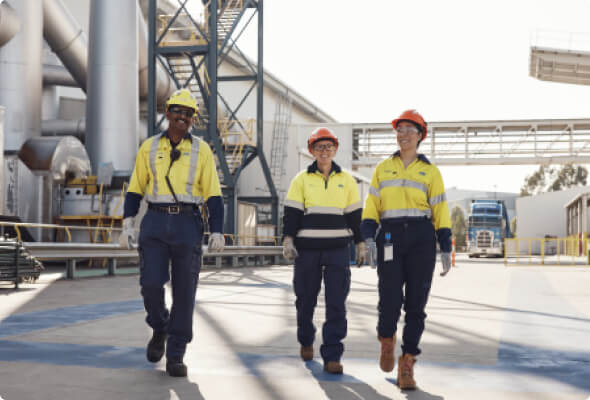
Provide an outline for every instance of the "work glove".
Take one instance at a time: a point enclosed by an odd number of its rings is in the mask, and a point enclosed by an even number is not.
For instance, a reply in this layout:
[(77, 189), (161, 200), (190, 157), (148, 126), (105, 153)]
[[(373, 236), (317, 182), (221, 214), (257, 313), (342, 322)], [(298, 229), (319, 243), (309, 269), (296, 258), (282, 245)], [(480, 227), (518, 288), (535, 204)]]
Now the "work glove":
[(208, 243), (208, 251), (209, 253), (214, 252), (221, 252), (224, 250), (225, 242), (224, 234), (216, 232), (215, 233), (211, 233)]
[(135, 224), (134, 217), (128, 217), (123, 220), (122, 227), (122, 231), (119, 237), (119, 243), (121, 247), (127, 249), (131, 249), (136, 243), (136, 239)]
[(440, 274), (440, 276), (444, 276), (450, 271), (451, 265), (451, 253), (449, 252), (442, 252), (441, 255), (441, 259), (443, 270)]
[(356, 262), (357, 266), (360, 267), (367, 264), (368, 255), (368, 251), (367, 244), (363, 241), (355, 244)]
[(298, 253), (295, 247), (293, 239), (291, 236), (285, 236), (285, 237), (282, 244), (283, 248), (283, 255), (286, 260), (291, 262), (295, 260), (298, 256)]

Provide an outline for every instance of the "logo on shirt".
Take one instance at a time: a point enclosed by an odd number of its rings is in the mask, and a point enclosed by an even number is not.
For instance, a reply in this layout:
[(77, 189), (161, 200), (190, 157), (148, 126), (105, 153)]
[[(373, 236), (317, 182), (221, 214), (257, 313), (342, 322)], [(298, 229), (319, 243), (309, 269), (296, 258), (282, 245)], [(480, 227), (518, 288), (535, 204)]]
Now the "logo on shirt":
[(342, 184), (338, 184), (339, 189), (340, 188), (344, 188), (344, 185)]
[(425, 172), (421, 171), (418, 173), (423, 176), (427, 175), (426, 174)]
[(184, 152), (183, 155), (185, 156), (189, 156), (189, 152)]

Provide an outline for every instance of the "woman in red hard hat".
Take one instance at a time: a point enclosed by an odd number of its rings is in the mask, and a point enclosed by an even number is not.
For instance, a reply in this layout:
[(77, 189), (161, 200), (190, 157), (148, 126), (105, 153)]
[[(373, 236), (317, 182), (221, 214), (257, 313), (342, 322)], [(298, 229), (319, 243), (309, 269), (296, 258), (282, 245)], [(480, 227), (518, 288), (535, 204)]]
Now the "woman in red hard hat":
[(443, 181), (439, 170), (424, 155), (417, 152), (419, 146), (428, 134), (427, 123), (416, 110), (408, 110), (392, 121), (399, 148), (392, 156), (378, 164), (374, 172), (362, 216), (361, 229), (363, 240), (376, 240), (378, 253), (379, 303), (378, 337), (381, 343), (380, 368), (388, 373), (393, 370), (395, 361), (394, 352), (397, 325), (403, 304), (405, 315), (405, 323), (403, 331), (402, 354), (398, 362), (398, 384), (401, 389), (415, 389), (416, 385), (413, 375), (414, 357), (420, 354), (419, 343), (424, 329), (425, 311), (436, 260), (436, 240), (440, 245), (444, 276), (449, 271), (451, 246), (450, 216)]
[(323, 276), (325, 289), (326, 319), (322, 330), (323, 342), (319, 350), (324, 362), (324, 371), (340, 375), (343, 371), (341, 360), (344, 349), (342, 342), (347, 332), (347, 325), (345, 303), (350, 286), (349, 244), (352, 238), (357, 245), (357, 262), (364, 262), (358, 256), (365, 254), (360, 234), (361, 204), (356, 180), (333, 161), (339, 144), (338, 139), (329, 128), (318, 128), (312, 132), (308, 140), (308, 149), (316, 160), (305, 170), (300, 172), (291, 182), (285, 202), (283, 228), (283, 255), (287, 260), (295, 262), (293, 285), (296, 297), (297, 323), (297, 338), (301, 346), (300, 355), (304, 361), (312, 360), (315, 331), (313, 316)]

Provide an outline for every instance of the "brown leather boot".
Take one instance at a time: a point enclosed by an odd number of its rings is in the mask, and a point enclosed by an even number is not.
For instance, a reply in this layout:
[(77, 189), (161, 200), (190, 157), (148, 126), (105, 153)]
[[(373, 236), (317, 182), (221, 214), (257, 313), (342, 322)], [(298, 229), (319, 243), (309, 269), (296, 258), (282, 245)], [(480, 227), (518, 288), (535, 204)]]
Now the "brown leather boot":
[(412, 390), (416, 389), (416, 383), (414, 379), (413, 368), (416, 361), (415, 357), (410, 354), (405, 354), (400, 356), (398, 362), (398, 368), (397, 383), (401, 390)]
[(396, 337), (394, 335), (392, 338), (388, 338), (378, 337), (378, 338), (381, 343), (381, 351), (379, 363), (380, 363), (380, 368), (385, 372), (390, 372), (393, 370), (395, 363), (394, 353), (394, 349), (396, 341)]
[(309, 361), (313, 360), (314, 355), (314, 351), (313, 346), (301, 346), (300, 351), (300, 356), (303, 361)]
[(343, 367), (341, 363), (337, 361), (329, 361), (324, 364), (324, 371), (325, 371), (332, 374), (342, 374), (343, 372)]

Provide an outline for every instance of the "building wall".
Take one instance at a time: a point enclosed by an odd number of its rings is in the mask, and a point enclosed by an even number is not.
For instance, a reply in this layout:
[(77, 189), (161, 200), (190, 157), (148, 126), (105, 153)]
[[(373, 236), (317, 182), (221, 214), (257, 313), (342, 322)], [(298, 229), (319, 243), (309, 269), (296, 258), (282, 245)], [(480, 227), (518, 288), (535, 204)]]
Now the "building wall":
[(584, 187), (578, 187), (556, 192), (549, 192), (533, 196), (521, 197), (516, 200), (517, 226), (517, 238), (540, 238), (546, 235), (552, 235), (560, 237), (566, 237), (566, 215), (565, 204), (581, 193), (588, 192), (590, 189), (589, 185)]

